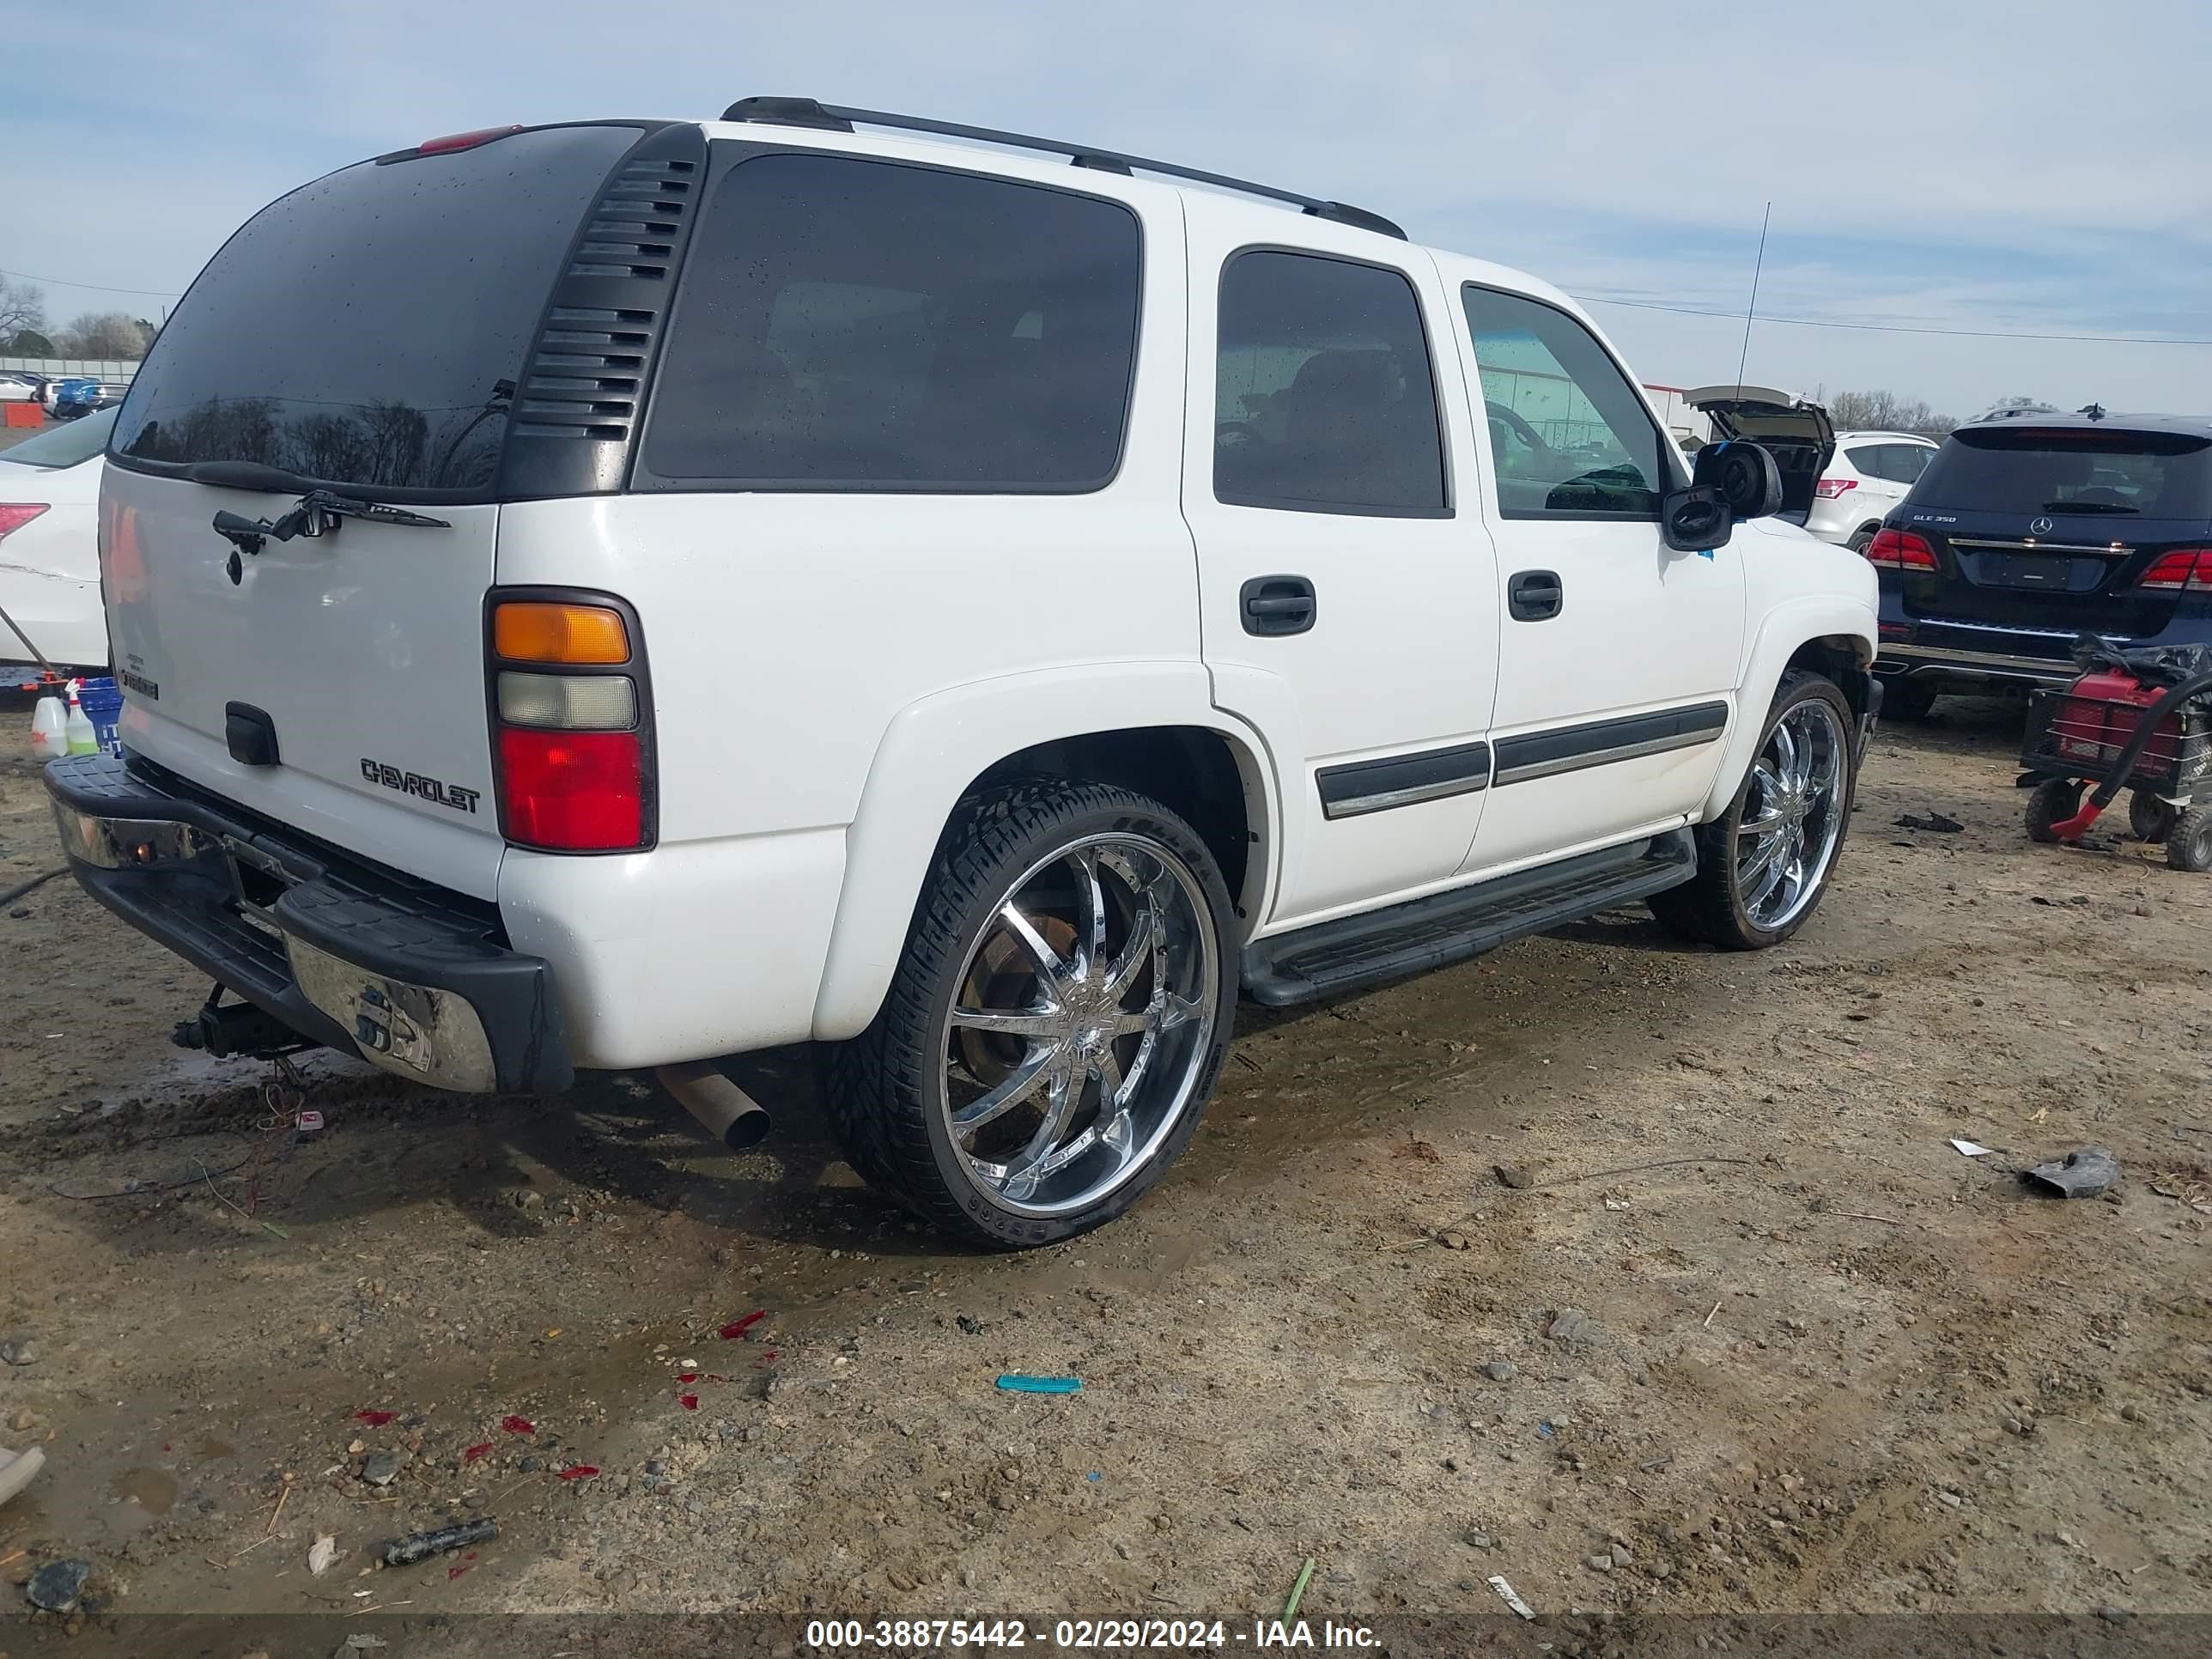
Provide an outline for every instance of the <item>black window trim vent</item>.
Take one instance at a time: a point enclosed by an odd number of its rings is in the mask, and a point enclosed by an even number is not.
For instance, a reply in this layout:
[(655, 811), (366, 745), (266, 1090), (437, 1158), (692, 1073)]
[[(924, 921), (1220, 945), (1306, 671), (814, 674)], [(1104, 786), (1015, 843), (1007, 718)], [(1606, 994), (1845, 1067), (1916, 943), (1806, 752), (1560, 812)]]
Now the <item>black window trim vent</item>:
[(703, 193), (707, 157), (706, 135), (697, 125), (683, 122), (649, 131), (617, 164), (589, 210), (565, 259), (519, 382), (499, 477), (498, 498), (507, 501), (618, 492), (624, 485), (647, 391), (665, 332), (673, 293)]

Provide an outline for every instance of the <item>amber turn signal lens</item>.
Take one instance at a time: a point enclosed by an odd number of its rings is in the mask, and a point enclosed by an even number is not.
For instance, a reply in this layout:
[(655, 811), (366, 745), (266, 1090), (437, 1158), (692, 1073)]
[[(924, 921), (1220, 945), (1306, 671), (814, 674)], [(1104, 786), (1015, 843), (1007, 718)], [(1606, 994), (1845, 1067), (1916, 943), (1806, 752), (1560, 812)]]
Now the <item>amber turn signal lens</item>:
[(560, 603), (510, 602), (499, 605), (494, 613), (494, 647), (498, 657), (510, 661), (568, 665), (614, 665), (629, 661), (631, 651), (621, 613), (609, 608)]

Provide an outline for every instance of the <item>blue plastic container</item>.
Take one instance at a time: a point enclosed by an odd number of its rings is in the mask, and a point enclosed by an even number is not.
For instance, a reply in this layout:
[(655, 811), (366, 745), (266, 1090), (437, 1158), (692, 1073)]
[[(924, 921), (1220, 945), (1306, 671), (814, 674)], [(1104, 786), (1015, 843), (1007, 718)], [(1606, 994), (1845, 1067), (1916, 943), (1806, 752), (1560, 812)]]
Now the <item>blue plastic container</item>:
[(78, 691), (79, 702), (93, 726), (102, 752), (119, 757), (122, 753), (118, 732), (119, 720), (124, 702), (123, 695), (112, 677), (81, 680)]

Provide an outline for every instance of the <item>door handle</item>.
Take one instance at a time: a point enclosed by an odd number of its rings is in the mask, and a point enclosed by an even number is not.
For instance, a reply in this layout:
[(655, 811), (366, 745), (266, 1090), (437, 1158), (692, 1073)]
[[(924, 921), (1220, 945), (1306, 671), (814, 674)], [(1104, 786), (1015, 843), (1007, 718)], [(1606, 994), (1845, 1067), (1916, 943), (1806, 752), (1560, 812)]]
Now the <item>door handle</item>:
[(1547, 570), (1533, 570), (1516, 573), (1509, 579), (1507, 592), (1510, 614), (1514, 620), (1534, 622), (1550, 619), (1560, 614), (1564, 603), (1564, 587), (1558, 573)]
[(1240, 590), (1241, 623), (1248, 634), (1266, 637), (1296, 635), (1312, 629), (1317, 615), (1317, 597), (1313, 585), (1308, 579), (1293, 575), (1279, 574), (1254, 578), (1243, 583)]

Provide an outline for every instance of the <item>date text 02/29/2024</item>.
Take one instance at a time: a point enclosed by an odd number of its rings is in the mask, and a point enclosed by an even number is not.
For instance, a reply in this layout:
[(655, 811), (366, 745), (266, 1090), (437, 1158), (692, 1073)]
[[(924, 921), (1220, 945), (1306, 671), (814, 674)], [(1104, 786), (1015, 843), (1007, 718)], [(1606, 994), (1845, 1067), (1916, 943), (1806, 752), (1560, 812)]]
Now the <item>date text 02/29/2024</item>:
[(1044, 1649), (1065, 1650), (1273, 1649), (1360, 1650), (1377, 1646), (1379, 1638), (1367, 1626), (1329, 1621), (1255, 1620), (1240, 1627), (1221, 1620), (1055, 1620), (1048, 1626), (1020, 1620), (834, 1620), (809, 1621), (805, 1644), (811, 1650)]

